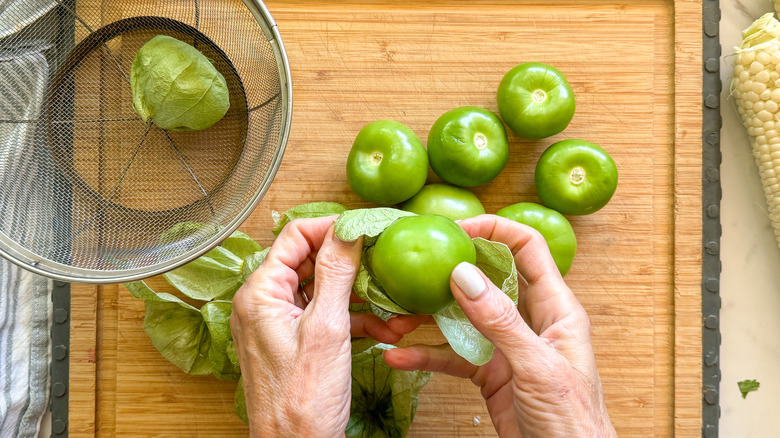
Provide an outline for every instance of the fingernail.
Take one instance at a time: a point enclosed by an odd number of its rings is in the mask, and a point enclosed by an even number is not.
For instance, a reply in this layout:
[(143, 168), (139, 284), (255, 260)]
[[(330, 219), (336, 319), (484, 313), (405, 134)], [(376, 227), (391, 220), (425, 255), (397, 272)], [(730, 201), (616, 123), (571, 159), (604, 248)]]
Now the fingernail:
[(455, 267), (452, 272), (452, 277), (455, 282), (468, 297), (472, 299), (476, 299), (486, 290), (487, 286), (482, 278), (474, 266), (466, 262), (462, 262)]

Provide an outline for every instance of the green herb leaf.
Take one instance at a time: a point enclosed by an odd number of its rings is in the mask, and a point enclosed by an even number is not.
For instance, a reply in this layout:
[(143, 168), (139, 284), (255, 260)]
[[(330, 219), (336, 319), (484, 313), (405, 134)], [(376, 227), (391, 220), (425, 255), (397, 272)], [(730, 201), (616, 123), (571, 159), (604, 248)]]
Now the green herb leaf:
[(759, 381), (752, 379), (754, 380), (744, 380), (737, 383), (743, 399), (746, 398), (747, 394), (754, 391), (758, 390), (760, 385)]
[(352, 338), (351, 343), (351, 350), (353, 355), (357, 354), (366, 350), (377, 344), (377, 341), (369, 337), (363, 338)]
[(345, 434), (349, 438), (370, 438), (401, 437), (405, 436), (413, 420), (416, 411), (418, 393), (431, 378), (432, 373), (420, 371), (401, 371), (390, 368), (382, 358), (382, 351), (394, 347), (383, 344), (379, 344), (352, 356), (352, 399), (350, 407), (350, 417)]
[(274, 220), (275, 226), (272, 232), (277, 237), (285, 225), (293, 220), (301, 218), (306, 218), (325, 217), (333, 215), (338, 215), (348, 210), (348, 208), (340, 204), (331, 202), (314, 202), (293, 207), (280, 214), (276, 211), (272, 211), (272, 215)]
[(236, 367), (240, 367), (239, 361), (234, 341), (232, 339), (227, 342), (226, 348), (226, 353), (231, 363)]
[(232, 334), (230, 330), (230, 317), (232, 310), (232, 303), (229, 301), (213, 301), (204, 304), (201, 310), (202, 317), (206, 324), (210, 337), (210, 344), (208, 352), (208, 357), (211, 363), (213, 375), (221, 380), (237, 380), (240, 376), (240, 369), (231, 359), (228, 352), (229, 345), (233, 347)]
[[(185, 265), (163, 275), (168, 282), (188, 297), (204, 301), (219, 300), (230, 300), (241, 285), (246, 279), (244, 270), (251, 269), (250, 274), (256, 267), (252, 268), (253, 263), (259, 263), (257, 254), (263, 251), (260, 245), (255, 242), (243, 232), (235, 231), (218, 246), (199, 258)], [(245, 268), (246, 260), (249, 260), (249, 266)], [(182, 227), (181, 223), (175, 227)]]
[(248, 417), (246, 404), (245, 395), (243, 384), (243, 380), (244, 379), (240, 378), (237, 385), (236, 390), (234, 394), (234, 405), (236, 414), (243, 422), (248, 424)]
[(243, 284), (248, 278), (260, 265), (267, 255), (270, 249), (270, 247), (261, 251), (253, 253), (244, 259), (241, 270), (241, 283)]
[(187, 373), (197, 375), (203, 375), (212, 373), (212, 367), (209, 355), (211, 340), (207, 326), (199, 310), (170, 294), (153, 292), (142, 280), (125, 284), (133, 296), (144, 299), (146, 312), (144, 323), (144, 328), (153, 344), (164, 357)]
[(374, 244), (377, 236), (383, 232), (389, 225), (400, 217), (411, 216), (416, 214), (393, 208), (381, 207), (375, 208), (351, 210), (342, 213), (335, 222), (335, 234), (339, 239), (350, 242), (355, 240), (362, 236), (366, 236), (364, 243), (364, 247), (370, 246)]
[(144, 121), (151, 118), (157, 126), (163, 129), (177, 131), (206, 129), (221, 119), (227, 112), (230, 106), (228, 85), (224, 77), (205, 56), (193, 46), (170, 36), (158, 35), (144, 44), (137, 52), (131, 66), (129, 79), (134, 108)]
[(399, 314), (411, 314), (392, 301), (378, 285), (369, 272), (364, 261), (366, 256), (364, 254), (364, 258), (361, 262), (353, 287), (353, 292), (361, 299), (384, 311), (377, 315), (381, 317), (387, 312)]
[(241, 269), (243, 260), (224, 247), (218, 246), (204, 255), (185, 265), (163, 275), (168, 282), (188, 297), (204, 301), (208, 301), (216, 299), (231, 299), (242, 283)]
[(219, 245), (224, 248), (239, 258), (244, 259), (255, 253), (263, 250), (264, 249), (248, 235), (240, 231), (235, 231)]
[[(495, 348), (493, 344), (488, 340), (473, 326), (456, 301), (442, 310), (433, 315), (434, 319), (454, 351), (475, 365), (484, 365), (492, 358)], [(506, 245), (479, 238), (472, 239), (475, 246), (477, 255), (476, 264), (494, 284), (498, 286), (517, 304), (518, 296), (518, 284), (517, 273), (511, 252)]]
[(495, 348), (493, 344), (482, 335), (471, 323), (465, 315), (457, 302), (454, 302), (442, 310), (433, 315), (433, 317), (441, 331), (454, 351), (467, 360), (472, 363), (479, 366), (483, 365), (492, 359)]
[(471, 239), (474, 244), (476, 251), (476, 266), (480, 268), (485, 274), (485, 275), (517, 304), (518, 300), (518, 275), (513, 256), (510, 249), (504, 244), (480, 238)]

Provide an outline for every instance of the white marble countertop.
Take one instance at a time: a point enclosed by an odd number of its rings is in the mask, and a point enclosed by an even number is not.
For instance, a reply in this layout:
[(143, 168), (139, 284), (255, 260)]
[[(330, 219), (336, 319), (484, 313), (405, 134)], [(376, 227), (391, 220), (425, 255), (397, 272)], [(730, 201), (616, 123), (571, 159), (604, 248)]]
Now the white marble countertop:
[[(720, 364), (722, 375), (720, 386), (720, 437), (763, 437), (778, 436), (777, 415), (780, 404), (780, 252), (768, 219), (766, 203), (745, 130), (740, 123), (728, 92), (733, 63), (732, 50), (741, 40), (740, 32), (755, 19), (772, 10), (772, 3), (768, 0), (721, 0), (720, 42), (722, 46), (721, 77), (723, 84), (721, 111), (723, 122), (721, 133), (721, 149), (723, 158), (721, 168), (721, 182), (723, 193), (721, 208), (722, 237), (721, 246), (722, 273), (720, 290), (722, 301), (720, 325), (722, 340), (720, 351)], [(758, 391), (750, 393), (743, 400), (736, 382), (746, 379), (757, 379), (761, 385)]]

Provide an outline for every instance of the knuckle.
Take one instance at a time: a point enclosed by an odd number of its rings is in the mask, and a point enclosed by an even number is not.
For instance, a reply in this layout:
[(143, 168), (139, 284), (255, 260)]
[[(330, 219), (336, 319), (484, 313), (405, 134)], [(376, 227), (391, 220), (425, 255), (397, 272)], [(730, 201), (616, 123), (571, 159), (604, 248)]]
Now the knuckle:
[(329, 254), (328, 256), (320, 258), (317, 262), (317, 266), (320, 270), (320, 274), (327, 276), (331, 279), (340, 279), (351, 280), (357, 271), (357, 266), (351, 258), (339, 257), (334, 254)]
[(505, 303), (500, 303), (491, 322), (492, 328), (497, 332), (507, 333), (519, 330), (521, 326), (520, 315), (518, 311), (512, 306), (502, 305)]
[(246, 296), (246, 286), (241, 286), (234, 296), (232, 302), (232, 309), (231, 316), (235, 316), (239, 320), (245, 320), (249, 315), (249, 309), (250, 307), (247, 302), (248, 300)]
[(575, 322), (575, 327), (579, 328), (585, 336), (590, 337), (591, 335), (591, 324), (590, 319), (585, 310), (580, 306), (573, 314), (573, 318)]
[[(545, 246), (547, 246), (546, 240), (545, 240), (543, 235), (536, 229), (532, 227), (525, 225), (527, 232), (530, 236), (530, 241), (535, 241), (544, 242)], [(522, 224), (517, 224), (520, 225), (524, 225)]]

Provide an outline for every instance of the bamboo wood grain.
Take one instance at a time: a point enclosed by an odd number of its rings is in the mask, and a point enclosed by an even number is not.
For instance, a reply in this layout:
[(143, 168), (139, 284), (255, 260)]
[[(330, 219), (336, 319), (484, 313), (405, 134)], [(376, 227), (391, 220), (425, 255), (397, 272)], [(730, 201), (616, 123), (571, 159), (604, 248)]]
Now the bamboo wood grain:
[[(266, 3), (278, 23), (292, 66), (294, 98), (293, 127), (285, 158), (270, 191), (242, 228), (264, 246), (272, 244), (270, 212), (313, 201), (339, 201), (351, 207), (370, 206), (351, 192), (345, 181), (344, 163), (355, 134), (368, 122), (391, 117), (408, 125), (425, 141), (429, 127), (439, 115), (456, 106), (477, 105), (496, 111), (495, 91), (503, 74), (517, 63), (533, 60), (557, 65), (571, 81), (577, 100), (577, 113), (567, 131), (550, 139), (529, 142), (510, 134), (511, 159), (505, 171), (492, 183), (474, 190), (489, 212), (519, 201), (538, 201), (533, 186), (533, 169), (540, 152), (559, 138), (581, 138), (599, 143), (615, 157), (621, 175), (618, 190), (610, 205), (593, 215), (571, 218), (580, 246), (567, 281), (590, 314), (595, 349), (608, 408), (620, 436), (701, 436), (701, 2), (693, 1), (606, 2), (602, 1), (465, 2), (449, 1), (367, 3), (270, 0)], [(70, 430), (73, 436), (243, 436), (248, 430), (232, 413), (234, 383), (186, 375), (161, 357), (143, 332), (144, 306), (120, 286), (74, 287), (71, 348)], [(477, 389), (469, 382), (438, 374), (421, 394), (418, 412), (409, 435), (413, 437), (490, 436), (495, 434)], [(403, 342), (443, 343), (443, 339), (433, 326), (424, 326)], [(151, 279), (152, 288), (165, 289), (164, 279)]]

